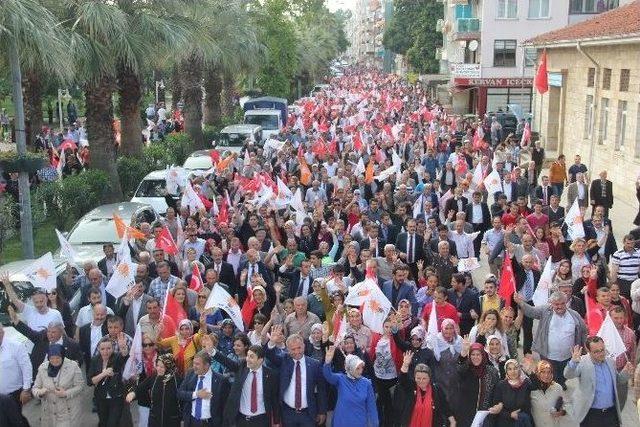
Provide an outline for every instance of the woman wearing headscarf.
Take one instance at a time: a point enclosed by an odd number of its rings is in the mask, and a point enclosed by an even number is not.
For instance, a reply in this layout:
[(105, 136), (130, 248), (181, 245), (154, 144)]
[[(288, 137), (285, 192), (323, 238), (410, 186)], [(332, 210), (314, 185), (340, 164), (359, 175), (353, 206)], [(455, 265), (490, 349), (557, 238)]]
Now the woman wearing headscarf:
[[(150, 403), (150, 408), (148, 421), (148, 427), (179, 427), (181, 419), (181, 412), (178, 402), (178, 389), (181, 379), (176, 376), (176, 365), (174, 360), (170, 354), (164, 354), (157, 357), (155, 368), (155, 373), (139, 383), (135, 390), (127, 394), (126, 401), (130, 403), (136, 399), (142, 399), (143, 395)], [(140, 423), (141, 426), (147, 425)]]
[(371, 427), (378, 427), (379, 423), (375, 396), (372, 384), (370, 380), (362, 376), (365, 364), (363, 360), (351, 353), (345, 357), (345, 374), (332, 372), (331, 364), (335, 351), (335, 346), (330, 346), (326, 352), (323, 374), (328, 383), (337, 388), (337, 401), (332, 421), (332, 427), (350, 427), (354, 426)]
[(466, 337), (463, 341), (462, 348), (458, 361), (457, 372), (459, 379), (459, 389), (458, 400), (450, 402), (456, 415), (457, 422), (462, 426), (467, 426), (471, 424), (477, 411), (485, 410), (489, 410), (491, 403), (494, 388), (500, 380), (498, 372), (492, 365), (488, 363), (488, 358), (483, 345), (478, 343), (472, 343)]
[(311, 332), (309, 338), (305, 340), (305, 355), (314, 359), (322, 363), (324, 359), (326, 344), (323, 339), (323, 325), (320, 323), (316, 323), (311, 326)]
[(92, 358), (87, 377), (89, 384), (95, 386), (94, 394), (99, 420), (99, 427), (115, 427), (119, 426), (120, 421), (124, 407), (124, 402), (125, 386), (122, 380), (122, 371), (128, 356), (129, 351), (124, 333), (121, 333), (118, 339), (119, 353), (114, 352), (114, 342), (108, 337), (103, 337), (98, 344), (98, 354)]
[(408, 374), (411, 377), (417, 364), (425, 364), (429, 367), (431, 372), (434, 372), (434, 368), (436, 363), (433, 351), (427, 347), (426, 336), (426, 330), (421, 326), (416, 326), (410, 331), (409, 341), (402, 340), (399, 333), (394, 332), (394, 339), (397, 346), (401, 352), (411, 351), (413, 355), (409, 368)]
[(206, 315), (202, 314), (200, 318), (200, 329), (195, 335), (193, 331), (193, 326), (190, 320), (184, 319), (179, 323), (177, 331), (175, 335), (164, 339), (160, 339), (157, 343), (159, 348), (166, 348), (170, 349), (176, 362), (177, 371), (180, 376), (184, 376), (184, 373), (192, 367), (193, 358), (201, 347), (200, 342), (200, 337), (207, 332), (206, 319)]
[(410, 332), (419, 324), (419, 320), (416, 316), (412, 315), (412, 307), (410, 301), (406, 299), (403, 299), (398, 302), (398, 308), (396, 316), (396, 322), (393, 326), (393, 331), (398, 330), (401, 339), (407, 341), (410, 337)]
[[(138, 367), (137, 377), (135, 382), (131, 384), (129, 389), (134, 388), (148, 378), (155, 375), (156, 363), (158, 355), (156, 343), (146, 334), (142, 334), (142, 362)], [(138, 398), (138, 413), (139, 425), (143, 426), (147, 425), (149, 417), (150, 401), (147, 395), (140, 395)]]
[(416, 365), (412, 375), (409, 371), (409, 367), (414, 357), (413, 351), (404, 352), (403, 364), (400, 369), (399, 383), (395, 390), (394, 399), (395, 416), (393, 425), (399, 427), (453, 427), (457, 425), (443, 390), (439, 385), (432, 382), (431, 369), (426, 365), (421, 363)]
[(498, 311), (494, 309), (490, 309), (483, 312), (477, 325), (473, 326), (469, 334), (469, 341), (472, 343), (478, 343), (484, 346), (487, 344), (487, 337), (492, 335), (498, 337), (501, 341), (503, 349), (503, 353), (508, 353), (508, 341), (506, 336), (503, 332), (502, 322)]
[(435, 339), (434, 348), (434, 356), (436, 361), (435, 380), (434, 382), (442, 386), (447, 398), (448, 402), (453, 406), (458, 395), (459, 381), (457, 371), (458, 358), (462, 349), (462, 338), (458, 335), (455, 322), (449, 318), (442, 321), (441, 331)]
[(510, 358), (505, 364), (505, 379), (499, 382), (494, 391), (493, 396), (493, 408), (500, 409), (495, 418), (495, 427), (528, 427), (532, 426), (531, 411), (531, 402), (530, 393), (532, 388), (530, 380), (522, 373), (518, 361)]
[(487, 343), (485, 346), (485, 351), (487, 354), (488, 359), (488, 363), (490, 364), (498, 371), (500, 379), (504, 379), (505, 375), (505, 370), (504, 366), (509, 357), (509, 353), (505, 353), (503, 345), (501, 338), (496, 335), (490, 335), (487, 339)]
[[(561, 385), (554, 381), (553, 367), (548, 361), (542, 360), (535, 365), (535, 372), (529, 372), (532, 385), (531, 396), (531, 412), (535, 426), (572, 427), (577, 425), (576, 421), (572, 420), (568, 413), (570, 407), (565, 398), (565, 393)], [(522, 367), (526, 369), (526, 364)]]
[(81, 411), (81, 394), (83, 387), (83, 375), (80, 368), (76, 362), (65, 357), (65, 348), (59, 344), (50, 344), (47, 354), (47, 360), (40, 364), (32, 391), (34, 396), (42, 400), (40, 422), (42, 427), (70, 427), (76, 425)]

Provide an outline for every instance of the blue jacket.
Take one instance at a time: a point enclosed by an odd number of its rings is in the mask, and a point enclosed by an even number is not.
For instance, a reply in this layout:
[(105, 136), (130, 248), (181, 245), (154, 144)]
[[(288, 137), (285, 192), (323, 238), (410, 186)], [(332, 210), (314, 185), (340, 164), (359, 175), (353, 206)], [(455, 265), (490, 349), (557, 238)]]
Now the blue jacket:
[(333, 427), (378, 427), (379, 423), (376, 405), (376, 400), (372, 385), (370, 380), (364, 377), (359, 378), (355, 380), (351, 379), (344, 374), (332, 372), (330, 364), (324, 364), (323, 369), (323, 373), (325, 378), (329, 383), (337, 388), (337, 400), (332, 423)]
[(418, 314), (419, 305), (416, 299), (414, 286), (407, 282), (402, 283), (398, 290), (395, 305), (392, 299), (392, 295), (393, 279), (385, 281), (382, 287), (382, 291), (392, 304), (394, 304), (394, 308), (397, 308), (397, 303), (403, 299), (407, 299), (411, 303), (412, 311), (413, 316)]

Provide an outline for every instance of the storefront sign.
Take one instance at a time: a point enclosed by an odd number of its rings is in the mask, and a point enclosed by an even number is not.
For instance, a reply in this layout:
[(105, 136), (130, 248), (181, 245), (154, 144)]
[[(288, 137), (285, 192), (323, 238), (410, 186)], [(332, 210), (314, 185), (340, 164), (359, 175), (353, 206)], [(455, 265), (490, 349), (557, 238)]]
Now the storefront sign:
[(476, 86), (499, 87), (525, 87), (533, 85), (533, 78), (462, 78), (454, 77), (454, 84), (457, 86)]
[(455, 78), (480, 78), (481, 74), (481, 68), (480, 64), (464, 64), (458, 63), (460, 64), (452, 64), (452, 71)]
[(561, 73), (548, 73), (548, 82), (549, 86), (556, 87), (562, 87), (563, 79), (563, 77)]

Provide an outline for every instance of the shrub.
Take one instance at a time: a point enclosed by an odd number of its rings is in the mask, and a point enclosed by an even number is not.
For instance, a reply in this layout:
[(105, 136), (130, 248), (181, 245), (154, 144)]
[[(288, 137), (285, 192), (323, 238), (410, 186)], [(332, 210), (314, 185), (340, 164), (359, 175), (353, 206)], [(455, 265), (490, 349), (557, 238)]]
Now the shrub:
[(217, 141), (220, 133), (221, 127), (217, 126), (204, 126), (203, 131), (204, 139), (206, 148), (207, 147), (211, 147), (212, 141)]
[(117, 159), (117, 169), (122, 190), (125, 197), (127, 199), (131, 198), (139, 184), (146, 175), (154, 169), (152, 164), (146, 162), (144, 156), (142, 159), (131, 157), (122, 156)]
[(0, 255), (4, 249), (4, 245), (16, 232), (16, 227), (18, 223), (18, 216), (19, 208), (12, 196), (5, 194), (0, 197)]
[(182, 165), (186, 159), (194, 150), (194, 143), (193, 141), (186, 132), (182, 132), (178, 133), (174, 132), (165, 137), (161, 144), (165, 145), (166, 149), (173, 157), (173, 164)]

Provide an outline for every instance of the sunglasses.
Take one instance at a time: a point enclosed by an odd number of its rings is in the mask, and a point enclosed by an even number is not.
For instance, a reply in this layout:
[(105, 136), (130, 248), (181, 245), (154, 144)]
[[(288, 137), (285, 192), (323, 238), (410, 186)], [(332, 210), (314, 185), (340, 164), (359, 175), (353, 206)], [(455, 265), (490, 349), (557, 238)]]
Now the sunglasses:
[(153, 347), (156, 345), (153, 343), (143, 343), (142, 346), (145, 347)]

